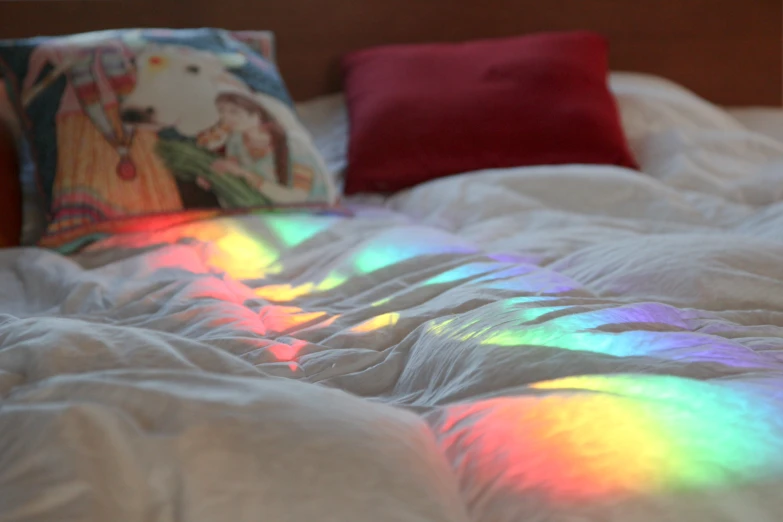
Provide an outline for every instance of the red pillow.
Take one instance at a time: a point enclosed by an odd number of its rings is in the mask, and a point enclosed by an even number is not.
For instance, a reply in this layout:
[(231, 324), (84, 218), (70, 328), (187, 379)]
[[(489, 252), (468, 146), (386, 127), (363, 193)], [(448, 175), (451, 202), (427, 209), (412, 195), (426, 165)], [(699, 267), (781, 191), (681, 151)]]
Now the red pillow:
[(453, 44), (393, 45), (354, 52), (344, 58), (345, 87), (350, 119), (349, 165), (346, 174), (346, 192), (392, 192), (435, 178), (482, 169), (551, 164), (605, 164), (637, 168), (623, 131), (616, 103), (608, 87), (608, 44), (603, 36), (589, 32), (562, 32)]

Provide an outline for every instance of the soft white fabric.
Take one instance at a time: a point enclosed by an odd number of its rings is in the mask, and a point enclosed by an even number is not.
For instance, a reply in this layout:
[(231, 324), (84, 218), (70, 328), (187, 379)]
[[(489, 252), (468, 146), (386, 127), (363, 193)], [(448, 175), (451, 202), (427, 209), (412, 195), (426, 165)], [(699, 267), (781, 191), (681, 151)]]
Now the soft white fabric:
[(777, 107), (733, 107), (728, 110), (729, 114), (747, 128), (752, 131), (767, 135), (779, 141), (783, 141), (783, 108)]
[(736, 126), (717, 109), (673, 90), (656, 103), (632, 99), (644, 86), (628, 84), (619, 100), (636, 108), (627, 119), (654, 115), (652, 128), (639, 125), (635, 143), (646, 174), (613, 167), (571, 165), (468, 173), (423, 184), (377, 205), (355, 205), (356, 216), (281, 214), (227, 218), (111, 238), (72, 258), (33, 248), (0, 251), (0, 518), (3, 522), (188, 520), (353, 521), (704, 521), (775, 522), (783, 515), (783, 143)]
[(322, 155), (330, 171), (340, 180), (347, 165), (348, 115), (344, 96), (341, 92), (336, 94), (318, 97), (296, 105), (297, 114), (313, 138), (315, 144)]

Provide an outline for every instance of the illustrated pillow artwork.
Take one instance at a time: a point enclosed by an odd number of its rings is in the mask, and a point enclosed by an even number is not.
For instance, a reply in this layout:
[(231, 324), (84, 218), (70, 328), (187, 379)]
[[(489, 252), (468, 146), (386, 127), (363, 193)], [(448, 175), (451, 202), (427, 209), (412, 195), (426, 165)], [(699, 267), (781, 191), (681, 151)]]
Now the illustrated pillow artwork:
[(274, 63), (276, 62), (276, 47), (274, 33), (270, 31), (231, 31), (230, 35), (245, 44), (268, 61)]
[[(43, 244), (58, 246), (96, 228), (110, 230), (112, 221), (134, 216), (178, 212), (196, 209), (236, 209), (331, 205), (337, 196), (322, 161), (309, 135), (295, 115), (290, 97), (274, 63), (230, 32), (214, 29), (172, 30), (145, 29), (97, 32), (53, 38), (39, 38), (0, 42), (0, 66), (32, 150), (39, 184), (48, 210), (49, 224)], [(269, 38), (268, 56), (274, 53)]]

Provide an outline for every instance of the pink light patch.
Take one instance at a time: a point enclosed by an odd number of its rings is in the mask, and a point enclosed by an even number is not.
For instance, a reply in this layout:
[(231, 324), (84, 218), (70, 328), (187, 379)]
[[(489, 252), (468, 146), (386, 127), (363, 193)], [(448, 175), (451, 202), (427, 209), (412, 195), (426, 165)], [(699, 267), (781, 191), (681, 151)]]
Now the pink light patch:
[(295, 370), (299, 366), (294, 362), (298, 355), (301, 349), (305, 347), (308, 343), (302, 340), (292, 340), (291, 344), (287, 344), (281, 343), (272, 345), (268, 347), (269, 352), (276, 358), (278, 362), (289, 362), (289, 368)]
[(317, 311), (309, 312), (297, 307), (287, 306), (270, 305), (261, 309), (259, 315), (263, 323), (269, 331), (277, 334), (286, 333), (314, 322), (327, 315), (325, 311)]

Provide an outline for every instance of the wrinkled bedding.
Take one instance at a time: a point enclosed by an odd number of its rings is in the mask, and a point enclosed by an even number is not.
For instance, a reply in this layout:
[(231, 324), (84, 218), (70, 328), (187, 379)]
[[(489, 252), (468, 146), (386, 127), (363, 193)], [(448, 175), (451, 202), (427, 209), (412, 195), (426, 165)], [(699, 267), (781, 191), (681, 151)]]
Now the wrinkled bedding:
[(599, 166), (538, 167), (469, 173), (428, 183), (384, 201), (367, 198), (350, 201), (356, 217), (285, 214), (232, 217), (108, 239), (71, 258), (33, 248), (0, 251), (0, 521), (387, 521), (780, 521), (783, 514), (783, 144), (723, 121), (633, 128), (645, 107), (625, 111), (629, 136), (646, 173)]

